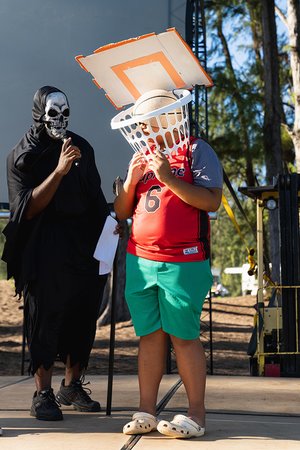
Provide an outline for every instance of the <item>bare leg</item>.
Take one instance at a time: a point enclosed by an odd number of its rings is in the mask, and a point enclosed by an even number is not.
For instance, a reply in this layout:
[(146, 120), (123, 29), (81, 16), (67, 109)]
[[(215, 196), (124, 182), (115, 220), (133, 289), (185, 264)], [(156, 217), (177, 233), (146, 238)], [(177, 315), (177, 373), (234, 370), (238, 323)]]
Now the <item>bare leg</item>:
[(160, 329), (148, 335), (140, 337), (138, 361), (139, 382), (140, 396), (140, 403), (139, 410), (156, 416), (156, 403), (160, 382), (164, 373), (166, 360), (167, 348), (167, 337), (169, 336)]
[(191, 340), (184, 340), (171, 336), (172, 343), (175, 351), (178, 370), (186, 390), (189, 404), (188, 415), (200, 425), (205, 427), (205, 407), (204, 403), (206, 379), (206, 359), (202, 345), (199, 339)]
[(68, 354), (65, 370), (65, 386), (69, 386), (70, 385), (72, 381), (80, 379), (82, 372), (80, 369), (80, 367), (79, 363), (76, 364), (72, 366), (70, 364), (70, 359)]
[(41, 391), (42, 390), (50, 389), (51, 387), (52, 378), (53, 366), (48, 370), (44, 369), (44, 367), (40, 366), (34, 375), (37, 392)]

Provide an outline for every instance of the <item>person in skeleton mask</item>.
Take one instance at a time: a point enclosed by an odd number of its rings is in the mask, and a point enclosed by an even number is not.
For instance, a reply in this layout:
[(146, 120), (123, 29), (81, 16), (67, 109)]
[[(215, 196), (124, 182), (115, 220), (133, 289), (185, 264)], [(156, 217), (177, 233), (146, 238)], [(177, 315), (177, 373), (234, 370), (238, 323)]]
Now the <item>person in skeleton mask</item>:
[(99, 276), (99, 264), (93, 257), (94, 250), (106, 219), (109, 214), (109, 209), (101, 188), (101, 181), (95, 162), (93, 149), (85, 139), (67, 129), (69, 118), (69, 105), (66, 95), (56, 87), (44, 86), (34, 94), (32, 114), (34, 123), (7, 157), (7, 174), (11, 217), (4, 231), (6, 241), (2, 258), (7, 264), (8, 278), (14, 277), (17, 295), (24, 297), (25, 330), (30, 353), (30, 371), (35, 376), (36, 390), (33, 397), (31, 415), (43, 420), (61, 420), (63, 417), (51, 386), (53, 364), (57, 356), (64, 362), (66, 369), (57, 397), (60, 403), (73, 406), (79, 411), (100, 411), (100, 403), (91, 399), (83, 385), (83, 374), (87, 366), (94, 339), (99, 309), (107, 276)]
[[(200, 315), (205, 298), (212, 284), (212, 278), (209, 259), (209, 224), (208, 211), (216, 211), (220, 205), (222, 193), (222, 167), (213, 149), (203, 139), (189, 138), (188, 114), (182, 99), (187, 98), (179, 90), (174, 92), (158, 89), (143, 94), (126, 114), (128, 121), (120, 122), (122, 133), (136, 151), (129, 165), (126, 179), (113, 205), (120, 221), (132, 216), (132, 229), (127, 248), (125, 297), (128, 304), (136, 334), (140, 337), (138, 362), (140, 397), (139, 411), (133, 415), (132, 420), (123, 427), (123, 432), (130, 435), (148, 433), (156, 429), (161, 433), (174, 438), (185, 438), (202, 436), (205, 431), (205, 409), (204, 404), (206, 365), (205, 355), (200, 340)], [(179, 414), (170, 421), (158, 421), (156, 414), (156, 403), (160, 382), (164, 372), (169, 335), (175, 352), (178, 370), (187, 392), (189, 406), (187, 416)]]

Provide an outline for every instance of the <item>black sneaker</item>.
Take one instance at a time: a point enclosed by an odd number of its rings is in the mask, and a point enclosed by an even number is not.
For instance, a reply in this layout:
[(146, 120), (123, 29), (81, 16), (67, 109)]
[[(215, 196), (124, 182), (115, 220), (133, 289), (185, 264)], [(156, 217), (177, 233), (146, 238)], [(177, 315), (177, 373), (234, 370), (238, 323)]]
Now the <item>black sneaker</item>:
[(89, 394), (91, 394), (91, 390), (82, 386), (90, 383), (83, 383), (84, 379), (77, 380), (72, 382), (69, 386), (65, 386), (65, 380), (63, 379), (59, 390), (56, 396), (59, 403), (65, 405), (73, 405), (76, 410), (83, 412), (97, 412), (101, 411), (100, 403), (91, 399)]
[(30, 415), (40, 420), (50, 421), (54, 421), (63, 420), (63, 416), (61, 411), (59, 407), (60, 406), (55, 398), (52, 387), (51, 389), (43, 390), (34, 393), (32, 404), (30, 412)]

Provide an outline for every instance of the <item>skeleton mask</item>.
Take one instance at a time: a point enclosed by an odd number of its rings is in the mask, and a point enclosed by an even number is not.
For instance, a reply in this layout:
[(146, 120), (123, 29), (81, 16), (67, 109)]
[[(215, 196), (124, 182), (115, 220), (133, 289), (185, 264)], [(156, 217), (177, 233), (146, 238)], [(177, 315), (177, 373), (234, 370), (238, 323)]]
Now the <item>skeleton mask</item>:
[(69, 117), (70, 113), (68, 101), (65, 95), (61, 92), (53, 92), (48, 95), (46, 99), (45, 113), (43, 117), (43, 121), (46, 126), (46, 130), (50, 137), (54, 139), (61, 139), (66, 136), (66, 131), (68, 124)]

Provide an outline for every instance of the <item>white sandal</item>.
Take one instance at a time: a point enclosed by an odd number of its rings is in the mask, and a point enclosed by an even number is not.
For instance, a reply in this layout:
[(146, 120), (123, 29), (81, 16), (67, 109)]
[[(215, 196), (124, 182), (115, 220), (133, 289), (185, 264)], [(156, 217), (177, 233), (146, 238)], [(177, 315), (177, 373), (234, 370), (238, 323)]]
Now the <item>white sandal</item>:
[(157, 429), (157, 427), (158, 421), (156, 417), (148, 413), (142, 412), (136, 412), (132, 417), (132, 421), (128, 422), (123, 428), (123, 433), (127, 435), (145, 434)]
[(177, 438), (185, 438), (199, 437), (205, 435), (205, 428), (201, 426), (189, 417), (182, 415), (175, 415), (172, 421), (168, 421), (162, 420), (157, 424), (157, 430), (162, 434), (170, 437)]

